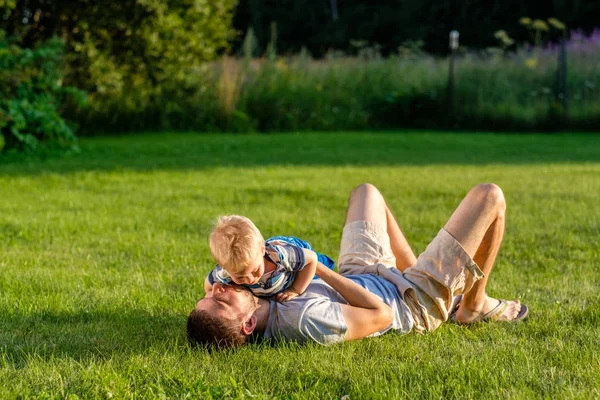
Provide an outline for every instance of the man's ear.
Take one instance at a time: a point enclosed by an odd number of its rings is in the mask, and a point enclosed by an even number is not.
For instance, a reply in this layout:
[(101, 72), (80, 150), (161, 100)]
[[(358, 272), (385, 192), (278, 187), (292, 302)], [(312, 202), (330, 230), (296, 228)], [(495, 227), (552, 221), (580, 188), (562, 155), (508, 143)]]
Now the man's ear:
[(251, 335), (255, 329), (257, 324), (257, 318), (254, 314), (246, 320), (242, 326), (242, 333), (247, 336)]

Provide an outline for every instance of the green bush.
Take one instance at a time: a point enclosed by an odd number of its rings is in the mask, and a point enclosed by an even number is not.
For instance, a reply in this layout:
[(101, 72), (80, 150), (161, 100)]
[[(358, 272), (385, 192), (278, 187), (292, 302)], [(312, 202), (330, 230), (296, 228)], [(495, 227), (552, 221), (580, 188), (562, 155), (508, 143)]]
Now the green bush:
[(36, 151), (42, 142), (66, 148), (76, 148), (76, 139), (73, 129), (61, 115), (60, 109), (69, 96), (79, 102), (83, 101), (83, 93), (71, 87), (62, 86), (62, 59), (64, 47), (62, 41), (54, 39), (40, 44), (32, 49), (23, 49), (6, 39), (5, 34), (0, 30), (0, 131), (2, 150)]

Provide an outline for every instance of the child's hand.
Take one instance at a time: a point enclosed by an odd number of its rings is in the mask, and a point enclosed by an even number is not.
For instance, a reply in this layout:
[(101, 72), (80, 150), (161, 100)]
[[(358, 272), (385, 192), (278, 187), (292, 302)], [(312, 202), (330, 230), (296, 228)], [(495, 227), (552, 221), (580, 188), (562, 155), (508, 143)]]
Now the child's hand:
[(207, 277), (204, 282), (205, 296), (206, 297), (212, 297), (213, 293), (213, 289)]
[(291, 287), (284, 291), (277, 294), (276, 299), (277, 297), (277, 301), (281, 302), (288, 301), (293, 298), (298, 296), (299, 294)]

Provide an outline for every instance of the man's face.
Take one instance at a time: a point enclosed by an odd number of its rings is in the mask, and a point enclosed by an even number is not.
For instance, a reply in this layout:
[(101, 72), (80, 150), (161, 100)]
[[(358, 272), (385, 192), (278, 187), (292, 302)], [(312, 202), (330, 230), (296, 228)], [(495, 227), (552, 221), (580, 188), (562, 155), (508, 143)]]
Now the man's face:
[(212, 292), (212, 296), (200, 299), (196, 305), (196, 309), (205, 311), (210, 315), (217, 318), (231, 319), (240, 319), (240, 323), (246, 316), (251, 316), (258, 307), (258, 298), (253, 295), (248, 289), (235, 285), (225, 285), (218, 283), (214, 283)]

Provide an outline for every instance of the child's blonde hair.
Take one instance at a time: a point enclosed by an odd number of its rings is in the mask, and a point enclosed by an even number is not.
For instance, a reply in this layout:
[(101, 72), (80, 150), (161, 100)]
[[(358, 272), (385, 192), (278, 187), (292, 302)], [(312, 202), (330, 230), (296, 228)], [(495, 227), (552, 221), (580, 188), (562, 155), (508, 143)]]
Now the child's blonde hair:
[(212, 232), (209, 237), (209, 245), (212, 254), (217, 263), (230, 272), (240, 272), (249, 266), (250, 262), (256, 259), (264, 244), (264, 240), (260, 232), (251, 220), (246, 217), (238, 215), (219, 216)]

